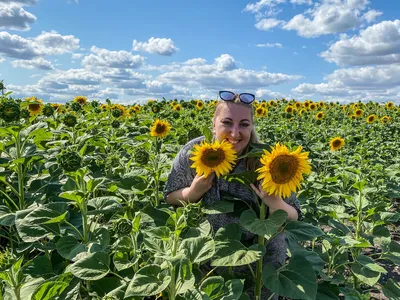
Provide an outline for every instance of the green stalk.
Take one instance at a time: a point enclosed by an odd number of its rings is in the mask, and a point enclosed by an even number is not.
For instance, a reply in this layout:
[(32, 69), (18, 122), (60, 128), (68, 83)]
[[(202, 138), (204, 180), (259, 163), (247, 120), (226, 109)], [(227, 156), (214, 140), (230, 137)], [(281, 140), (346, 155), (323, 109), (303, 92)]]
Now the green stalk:
[[(176, 295), (176, 281), (175, 266), (172, 265), (172, 263), (170, 268), (171, 276), (171, 280), (169, 288), (169, 299), (171, 300), (175, 300)], [(174, 234), (172, 249), (172, 257), (175, 257), (176, 255), (178, 242), (179, 236), (176, 234)]]
[[(25, 205), (24, 196), (24, 181), (22, 165), (21, 163), (18, 163), (18, 169), (17, 167), (18, 177), (18, 182), (19, 202), (19, 209), (23, 210)], [(21, 159), (21, 144), (20, 131), (18, 131), (17, 135), (15, 138), (16, 145), (17, 159)]]
[[(256, 280), (255, 299), (257, 300), (261, 300), (262, 280), (263, 259), (263, 256), (258, 260), (257, 264), (256, 273)], [(265, 206), (264, 202), (262, 202), (260, 208), (260, 219), (262, 222), (265, 218)], [(264, 236), (259, 235), (258, 238), (258, 244), (265, 246), (264, 245)]]

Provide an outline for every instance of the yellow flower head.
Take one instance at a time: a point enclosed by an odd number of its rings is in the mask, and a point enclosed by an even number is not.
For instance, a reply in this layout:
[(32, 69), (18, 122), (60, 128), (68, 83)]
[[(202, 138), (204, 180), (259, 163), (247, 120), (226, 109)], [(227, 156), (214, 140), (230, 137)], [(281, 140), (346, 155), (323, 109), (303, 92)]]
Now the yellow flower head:
[(87, 97), (83, 96), (76, 96), (73, 101), (74, 102), (76, 102), (80, 104), (81, 105), (85, 105), (87, 102)]
[(317, 120), (320, 120), (324, 118), (324, 113), (322, 112), (318, 112), (315, 117)]
[(196, 173), (200, 176), (204, 174), (205, 179), (213, 170), (218, 177), (228, 174), (232, 169), (234, 164), (237, 157), (236, 151), (233, 148), (232, 144), (225, 141), (220, 142), (216, 141), (212, 144), (204, 142), (199, 145), (195, 145), (192, 153), (193, 155), (190, 159), (195, 162), (190, 167), (196, 169)]
[(276, 102), (273, 100), (269, 100), (268, 104), (270, 105), (268, 106), (272, 106), (271, 107), (276, 105)]
[(364, 112), (362, 109), (359, 109), (355, 110), (355, 114), (358, 118), (359, 117), (363, 116)]
[(44, 105), (43, 104), (42, 99), (37, 99), (34, 95), (33, 97), (27, 98), (24, 99), (28, 102), (28, 109), (30, 113), (30, 116), (34, 116), (40, 114), (42, 109)]
[(388, 116), (384, 116), (380, 119), (381, 123), (388, 123), (390, 121), (390, 117)]
[(182, 107), (180, 104), (175, 104), (177, 105), (173, 106), (173, 110), (176, 111), (181, 111)]
[(200, 110), (204, 107), (204, 103), (200, 100), (197, 100), (196, 107), (199, 111)]
[(294, 111), (294, 110), (293, 106), (289, 105), (285, 108), (285, 112), (288, 113), (293, 113)]
[(170, 123), (168, 121), (164, 121), (157, 119), (153, 124), (151, 130), (150, 129), (150, 134), (151, 136), (163, 138), (168, 135), (169, 131), (170, 131), (171, 127)]
[(330, 150), (332, 151), (336, 151), (342, 148), (345, 144), (345, 142), (343, 138), (339, 137), (335, 137), (330, 140)]
[(389, 102), (384, 106), (388, 109), (393, 109), (395, 106), (393, 102)]
[(310, 103), (309, 108), (309, 109), (313, 111), (314, 110), (318, 107), (317, 106), (315, 103)]
[(367, 117), (366, 122), (370, 124), (375, 122), (377, 120), (377, 116), (375, 114), (371, 114), (371, 115)]
[(266, 116), (268, 112), (267, 109), (261, 106), (259, 106), (255, 109), (255, 113), (256, 117), (262, 117)]
[(275, 147), (271, 147), (271, 152), (264, 150), (264, 153), (261, 158), (260, 161), (263, 166), (256, 171), (260, 174), (257, 179), (262, 179), (262, 187), (265, 192), (272, 195), (278, 195), (282, 197), (289, 197), (291, 193), (296, 191), (296, 188), (300, 188), (300, 184), (303, 180), (303, 174), (311, 174), (311, 166), (308, 160), (309, 152), (301, 152), (302, 148), (300, 145), (294, 152), (289, 152), (288, 148), (284, 145), (277, 143)]
[(298, 110), (299, 109), (304, 105), (300, 102), (295, 102), (295, 106)]

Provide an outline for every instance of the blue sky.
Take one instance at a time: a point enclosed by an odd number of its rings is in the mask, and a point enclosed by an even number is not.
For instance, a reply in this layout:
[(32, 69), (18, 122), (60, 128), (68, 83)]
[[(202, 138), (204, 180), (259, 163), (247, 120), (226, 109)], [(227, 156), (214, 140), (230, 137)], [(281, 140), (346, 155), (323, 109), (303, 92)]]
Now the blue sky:
[(168, 99), (215, 99), (218, 90), (231, 90), (237, 92), (252, 92), (260, 99), (288, 98), (348, 102), (356, 100), (400, 103), (400, 0), (263, 0), (259, 1), (185, 0), (174, 1), (128, 0), (0, 0), (0, 77), (15, 97), (36, 96), (50, 102), (65, 102), (80, 94), (103, 102), (108, 97), (114, 102), (129, 104), (164, 97)]

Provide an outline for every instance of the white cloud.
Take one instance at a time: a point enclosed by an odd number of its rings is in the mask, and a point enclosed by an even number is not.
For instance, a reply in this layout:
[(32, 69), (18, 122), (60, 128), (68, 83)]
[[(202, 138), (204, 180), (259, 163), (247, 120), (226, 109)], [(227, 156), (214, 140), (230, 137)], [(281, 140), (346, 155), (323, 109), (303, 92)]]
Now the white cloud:
[(149, 42), (139, 42), (135, 40), (133, 42), (133, 46), (132, 50), (137, 51), (142, 51), (154, 54), (157, 54), (166, 56), (170, 56), (176, 52), (179, 51), (179, 48), (175, 47), (174, 42), (169, 38), (156, 38), (152, 37), (147, 41)]
[(145, 84), (148, 92), (158, 94), (165, 94), (171, 92), (173, 89), (174, 88), (170, 85), (160, 81), (156, 80), (152, 80), (150, 81), (146, 81)]
[(297, 34), (304, 37), (317, 37), (321, 35), (331, 34), (348, 31), (357, 27), (362, 23), (363, 19), (361, 13), (366, 7), (368, 0), (326, 0), (321, 3), (315, 4), (314, 8), (306, 11), (305, 13), (296, 15), (282, 27), (284, 29), (297, 31)]
[(12, 66), (15, 68), (21, 67), (19, 68), (33, 69), (35, 68), (43, 70), (50, 70), (54, 69), (54, 67), (51, 62), (46, 60), (41, 57), (30, 60), (15, 60), (12, 62)]
[(17, 3), (15, 4), (29, 5), (33, 5), (37, 4), (38, 0), (0, 0), (0, 3), (10, 4)]
[(203, 65), (207, 62), (206, 61), (204, 58), (193, 58), (195, 59), (186, 60), (188, 61), (184, 62), (185, 65)]
[(396, 95), (400, 92), (400, 65), (392, 64), (394, 65), (372, 66), (357, 68), (348, 68), (336, 70), (331, 74), (325, 77), (326, 83), (312, 84), (302, 83), (291, 91), (298, 94), (310, 96), (318, 94), (332, 98), (340, 97), (354, 101), (363, 99), (376, 101), (383, 100), (387, 101), (389, 99), (400, 102)]
[(24, 30), (29, 30), (30, 28), (29, 24), (31, 24), (35, 22), (37, 18), (32, 14), (24, 10), (24, 8), (19, 4), (13, 3), (4, 5), (0, 3), (0, 29)]
[(79, 59), (84, 55), (80, 53), (72, 53), (72, 57), (71, 55), (72, 59)]
[(245, 12), (255, 13), (259, 13), (262, 9), (266, 8), (270, 8), (282, 3), (286, 2), (286, 0), (260, 0), (259, 2), (255, 3), (247, 4), (245, 8), (244, 9)]
[(373, 25), (365, 29), (360, 31), (360, 35), (349, 38), (346, 36), (342, 36), (342, 39), (331, 45), (328, 50), (320, 54), (325, 60), (341, 65), (358, 65), (381, 64), (385, 64), (400, 63), (400, 20), (395, 20), (393, 21), (385, 21)]
[(222, 54), (221, 56), (215, 59), (215, 64), (219, 72), (220, 71), (227, 71), (232, 70), (236, 68), (236, 64), (234, 58), (228, 54)]
[(273, 18), (269, 18), (269, 19), (264, 18), (257, 23), (256, 22), (255, 26), (257, 29), (267, 31), (273, 28), (284, 24), (284, 21), (278, 20)]
[(0, 63), (2, 63), (6, 60), (4, 58), (0, 58)]
[(255, 91), (255, 95), (257, 99), (270, 99), (283, 98), (284, 96), (284, 95), (278, 92), (274, 92), (268, 89), (260, 88)]
[(281, 48), (284, 46), (281, 43), (266, 43), (262, 44), (258, 44), (254, 45), (257, 47), (272, 48), (274, 47)]
[(73, 51), (79, 47), (79, 39), (78, 39), (71, 35), (63, 36), (54, 31), (48, 32), (42, 32), (39, 36), (32, 38), (26, 38), (16, 35), (12, 35), (8, 32), (2, 31), (0, 34), (0, 53), (2, 53), (6, 56), (16, 58), (28, 60), (43, 55), (58, 55)]
[(137, 68), (141, 66), (144, 61), (144, 57), (137, 55), (133, 55), (126, 51), (111, 51), (106, 49), (102, 49), (92, 46), (91, 48), (91, 52), (94, 53), (84, 57), (81, 63), (85, 66), (98, 66), (114, 68)]
[(374, 22), (377, 17), (383, 15), (383, 12), (378, 11), (374, 10), (370, 10), (368, 11), (363, 15), (363, 19), (364, 19), (369, 23), (370, 23)]

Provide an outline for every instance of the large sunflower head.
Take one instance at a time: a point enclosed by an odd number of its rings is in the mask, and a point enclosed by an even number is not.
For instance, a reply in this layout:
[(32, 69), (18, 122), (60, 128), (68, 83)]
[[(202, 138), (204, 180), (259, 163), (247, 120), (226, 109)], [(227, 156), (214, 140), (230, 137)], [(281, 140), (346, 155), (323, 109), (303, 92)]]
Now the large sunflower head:
[(289, 105), (285, 108), (285, 112), (288, 113), (293, 113), (294, 111), (294, 110), (293, 106)]
[(163, 137), (167, 136), (171, 128), (171, 126), (169, 122), (167, 121), (163, 121), (158, 119), (153, 123), (150, 133), (151, 136), (163, 138)]
[(317, 120), (320, 120), (324, 118), (324, 113), (322, 112), (318, 112), (315, 117)]
[(271, 152), (264, 150), (264, 153), (261, 158), (260, 161), (263, 166), (256, 171), (259, 173), (258, 180), (262, 179), (262, 187), (265, 192), (272, 195), (277, 195), (283, 197), (289, 197), (291, 193), (296, 191), (296, 188), (300, 188), (300, 184), (303, 180), (303, 174), (311, 174), (311, 166), (308, 160), (309, 152), (301, 152), (302, 148), (300, 145), (295, 151), (290, 152), (286, 146), (278, 143), (272, 148)]
[(388, 116), (384, 116), (380, 119), (381, 123), (388, 123), (390, 121), (390, 117)]
[(330, 150), (332, 151), (336, 151), (340, 149), (344, 146), (345, 142), (343, 138), (339, 137), (335, 137), (330, 140)]
[(267, 103), (266, 102), (262, 102), (260, 105), (261, 107), (266, 109), (267, 107)]
[(374, 114), (372, 114), (368, 116), (366, 120), (366, 122), (370, 124), (375, 122), (377, 118), (378, 117)]
[(300, 102), (295, 102), (295, 104), (294, 104), (297, 109), (299, 109), (304, 105)]
[(309, 109), (313, 111), (314, 110), (318, 107), (317, 106), (315, 103), (310, 103), (309, 108)]
[(85, 105), (87, 102), (87, 97), (83, 96), (76, 96), (73, 101), (73, 102), (78, 103), (81, 105)]
[(28, 101), (28, 109), (30, 113), (30, 116), (34, 116), (40, 114), (43, 107), (43, 104), (42, 99), (37, 99), (34, 95), (33, 97), (27, 98), (26, 99), (27, 103)]
[(388, 109), (393, 109), (395, 106), (393, 102), (389, 102), (387, 103), (386, 103), (385, 107)]
[(173, 106), (173, 110), (176, 111), (181, 111), (182, 107), (180, 104), (177, 104)]
[(276, 102), (273, 100), (269, 100), (268, 104), (269, 104), (270, 107), (276, 106)]
[(200, 100), (197, 100), (196, 107), (199, 111), (200, 110), (204, 107), (204, 103)]
[(358, 117), (359, 117), (363, 116), (364, 112), (362, 109), (356, 109), (354, 114)]
[(267, 113), (268, 112), (264, 107), (260, 106), (259, 106), (255, 109), (255, 113), (256, 117), (264, 117)]
[(200, 176), (204, 174), (205, 179), (213, 170), (218, 177), (228, 174), (232, 169), (236, 159), (237, 155), (231, 144), (225, 141), (220, 142), (216, 141), (210, 144), (205, 142), (199, 145), (195, 145), (192, 153), (193, 155), (190, 159), (193, 161), (192, 168), (196, 169), (196, 173)]

